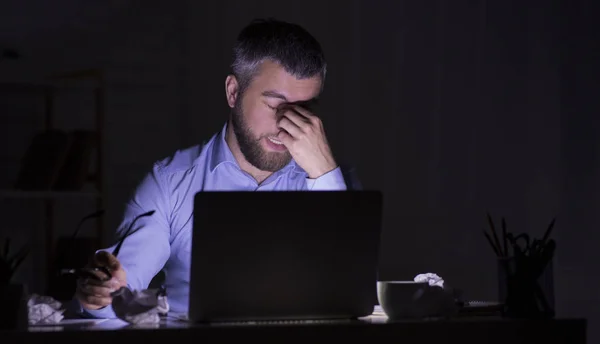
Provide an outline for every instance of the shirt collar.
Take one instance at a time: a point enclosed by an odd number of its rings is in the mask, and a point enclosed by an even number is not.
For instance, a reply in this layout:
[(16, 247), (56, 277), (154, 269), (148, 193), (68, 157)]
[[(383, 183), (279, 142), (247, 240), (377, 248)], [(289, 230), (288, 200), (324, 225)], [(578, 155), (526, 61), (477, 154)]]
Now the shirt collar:
[(219, 166), (226, 163), (230, 163), (238, 166), (237, 162), (234, 157), (225, 140), (227, 129), (227, 122), (223, 127), (221, 131), (217, 134), (214, 140), (211, 154), (210, 159), (210, 171), (213, 172)]
[[(235, 159), (225, 139), (227, 131), (227, 122), (216, 136), (213, 143), (212, 152), (210, 159), (210, 168), (211, 174), (218, 167), (223, 164), (229, 163), (235, 165), (239, 170), (239, 165)], [(287, 165), (280, 170), (274, 173), (284, 173), (290, 170), (292, 170), (297, 173), (305, 173), (303, 169), (292, 159)]]

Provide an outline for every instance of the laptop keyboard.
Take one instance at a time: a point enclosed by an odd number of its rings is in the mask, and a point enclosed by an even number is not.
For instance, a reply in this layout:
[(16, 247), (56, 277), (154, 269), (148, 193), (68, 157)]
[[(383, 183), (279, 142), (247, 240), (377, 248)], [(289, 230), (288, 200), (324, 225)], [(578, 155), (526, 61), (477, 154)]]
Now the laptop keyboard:
[(351, 322), (351, 319), (330, 319), (324, 320), (275, 320), (253, 321), (242, 321), (220, 322), (215, 322), (210, 325), (215, 326), (234, 326), (247, 325), (251, 326), (264, 325), (304, 325), (327, 324), (333, 324)]

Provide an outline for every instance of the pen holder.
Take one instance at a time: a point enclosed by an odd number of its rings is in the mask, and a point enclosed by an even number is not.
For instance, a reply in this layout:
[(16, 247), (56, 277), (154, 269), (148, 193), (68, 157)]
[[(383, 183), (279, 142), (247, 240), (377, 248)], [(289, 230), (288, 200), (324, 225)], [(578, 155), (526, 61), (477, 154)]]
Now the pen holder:
[(523, 255), (516, 257), (504, 257), (498, 258), (498, 283), (499, 301), (504, 304), (503, 316), (510, 318), (553, 318), (555, 313), (554, 298), (554, 280), (552, 259), (545, 264), (541, 263), (535, 256), (528, 256)]

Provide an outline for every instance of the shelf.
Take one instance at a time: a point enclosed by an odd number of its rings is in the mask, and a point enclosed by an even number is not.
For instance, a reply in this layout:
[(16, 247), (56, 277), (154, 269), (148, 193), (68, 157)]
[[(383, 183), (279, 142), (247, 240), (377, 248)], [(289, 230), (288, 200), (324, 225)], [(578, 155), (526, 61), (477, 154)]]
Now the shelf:
[[(103, 193), (103, 136), (106, 99), (106, 84), (103, 70), (93, 69), (82, 70), (69, 73), (54, 74), (49, 76), (48, 70), (50, 66), (15, 64), (8, 63), (0, 65), (0, 93), (9, 96), (14, 92), (31, 94), (43, 105), (44, 123), (44, 130), (56, 129), (55, 124), (55, 105), (56, 97), (63, 91), (90, 91), (89, 96), (93, 97), (93, 112), (94, 128), (96, 132), (95, 157), (95, 170), (90, 174), (94, 177), (87, 179), (95, 185), (80, 191), (56, 190), (49, 188), (45, 190), (20, 190), (11, 185), (7, 185), (0, 189), (0, 200), (14, 200), (20, 202), (42, 201), (44, 205), (44, 235), (39, 239), (45, 241), (45, 269), (48, 275), (39, 277), (42, 285), (52, 280), (51, 270), (51, 263), (55, 258), (54, 246), (55, 238), (55, 203), (62, 201), (81, 202), (85, 200), (96, 204), (97, 210), (103, 209), (104, 198)], [(103, 246), (103, 234), (104, 220), (99, 216), (96, 220), (96, 238), (98, 247)], [(21, 117), (13, 116), (4, 121), (22, 126)], [(136, 80), (135, 78), (127, 78), (123, 81)]]
[(102, 197), (100, 193), (92, 191), (35, 191), (13, 190), (0, 190), (0, 199), (47, 199), (51, 200), (58, 199), (86, 198), (91, 199), (99, 199)]

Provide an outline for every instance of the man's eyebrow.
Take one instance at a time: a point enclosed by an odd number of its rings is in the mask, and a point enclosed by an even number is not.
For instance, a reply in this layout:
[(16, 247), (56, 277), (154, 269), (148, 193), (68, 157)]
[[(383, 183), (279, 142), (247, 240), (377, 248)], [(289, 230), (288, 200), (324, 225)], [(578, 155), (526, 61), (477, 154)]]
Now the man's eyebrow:
[(294, 102), (289, 102), (286, 96), (276, 91), (271, 90), (267, 90), (267, 91), (262, 92), (262, 96), (280, 99), (291, 104), (296, 104), (303, 105), (301, 104), (312, 105), (316, 105), (320, 102), (319, 101), (318, 97), (316, 97), (306, 100)]
[(262, 92), (262, 96), (268, 97), (281, 99), (287, 102), (288, 101), (286, 97), (282, 94), (278, 92), (270, 90)]

